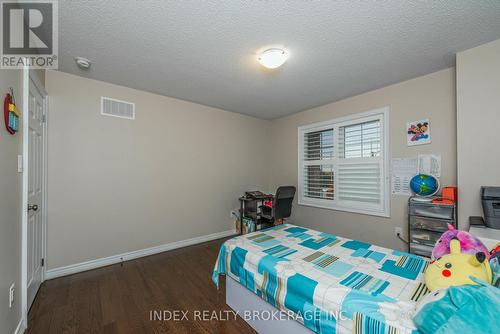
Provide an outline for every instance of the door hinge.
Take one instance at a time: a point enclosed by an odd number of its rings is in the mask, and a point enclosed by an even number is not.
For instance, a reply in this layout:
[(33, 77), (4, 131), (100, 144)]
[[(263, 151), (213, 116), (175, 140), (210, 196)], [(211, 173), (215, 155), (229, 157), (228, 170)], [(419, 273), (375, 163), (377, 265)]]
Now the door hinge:
[(43, 257), (41, 260), (41, 266), (44, 267), (44, 264), (45, 262)]
[(44, 113), (42, 116), (42, 122), (45, 123), (46, 121), (46, 116)]

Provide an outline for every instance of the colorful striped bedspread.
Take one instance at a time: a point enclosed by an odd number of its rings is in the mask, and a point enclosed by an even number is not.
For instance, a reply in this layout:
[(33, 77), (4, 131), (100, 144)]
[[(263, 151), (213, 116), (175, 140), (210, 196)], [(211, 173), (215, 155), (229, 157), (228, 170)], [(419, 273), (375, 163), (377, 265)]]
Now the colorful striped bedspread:
[(212, 278), (218, 287), (219, 275), (228, 275), (278, 309), (290, 313), (297, 315), (296, 319), (314, 332), (323, 334), (332, 333), (380, 334), (385, 333), (418, 333), (411, 319), (415, 311), (416, 302), (428, 292), (423, 280), (423, 274), (428, 264), (427, 260), (418, 256), (328, 234), (287, 224), (233, 238), (225, 242), (221, 247)]

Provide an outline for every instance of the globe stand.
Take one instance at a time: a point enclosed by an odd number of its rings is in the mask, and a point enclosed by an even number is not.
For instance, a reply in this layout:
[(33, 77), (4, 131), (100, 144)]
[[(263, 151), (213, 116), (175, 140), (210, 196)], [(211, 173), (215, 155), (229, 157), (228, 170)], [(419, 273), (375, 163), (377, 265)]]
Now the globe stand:
[(427, 197), (416, 195), (411, 198), (412, 201), (424, 203), (428, 203), (432, 202), (432, 200), (436, 197), (432, 196), (425, 196)]

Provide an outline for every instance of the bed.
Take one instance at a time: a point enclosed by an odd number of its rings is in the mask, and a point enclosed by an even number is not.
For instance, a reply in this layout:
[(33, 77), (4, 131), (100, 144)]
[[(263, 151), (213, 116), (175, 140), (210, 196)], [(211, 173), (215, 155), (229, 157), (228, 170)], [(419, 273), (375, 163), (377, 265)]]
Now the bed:
[(288, 224), (229, 239), (221, 246), (212, 277), (218, 287), (219, 275), (228, 275), (226, 286), (228, 304), (239, 313), (246, 307), (262, 310), (270, 307), (287, 315), (278, 319), (279, 327), (262, 330), (263, 326), (271, 327), (277, 321), (265, 322), (256, 314), (245, 319), (261, 333), (282, 331), (290, 327), (289, 333), (299, 333), (296, 322), (300, 323), (304, 333), (310, 332), (323, 334), (336, 333), (418, 333), (412, 321), (417, 301), (429, 292), (424, 283), (423, 274), (428, 265), (428, 260), (415, 255)]

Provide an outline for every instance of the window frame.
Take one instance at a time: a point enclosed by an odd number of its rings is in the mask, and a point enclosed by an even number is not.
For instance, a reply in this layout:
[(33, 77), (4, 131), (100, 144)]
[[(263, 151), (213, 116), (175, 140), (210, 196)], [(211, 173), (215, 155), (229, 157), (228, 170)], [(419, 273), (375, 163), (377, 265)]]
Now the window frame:
[[(390, 138), (389, 117), (390, 109), (388, 106), (364, 112), (354, 114), (321, 122), (304, 125), (298, 127), (298, 204), (302, 206), (307, 206), (340, 211), (384, 217), (390, 217), (391, 192), (390, 191)], [(308, 161), (304, 159), (304, 135), (307, 133), (324, 130), (325, 129), (333, 129), (334, 135), (334, 158), (322, 160), (320, 164), (334, 164), (334, 200), (304, 197), (304, 166), (311, 164), (315, 165), (318, 161)], [(379, 162), (382, 168), (381, 175), (381, 205), (370, 205), (369, 203), (343, 200), (338, 200), (338, 167), (340, 163), (354, 163), (362, 161), (365, 162), (367, 158)], [(345, 126), (367, 122), (379, 119), (381, 128), (380, 145), (381, 153), (378, 157), (360, 158), (340, 158), (338, 148), (339, 142), (339, 128)]]

